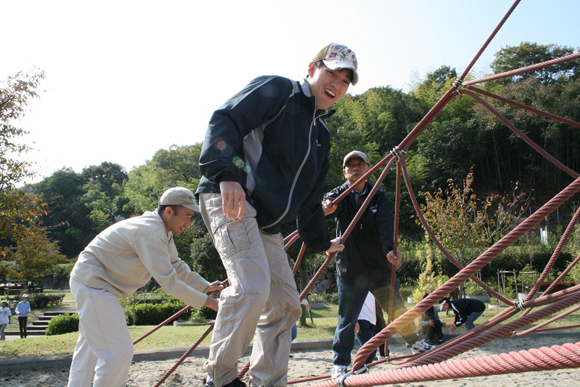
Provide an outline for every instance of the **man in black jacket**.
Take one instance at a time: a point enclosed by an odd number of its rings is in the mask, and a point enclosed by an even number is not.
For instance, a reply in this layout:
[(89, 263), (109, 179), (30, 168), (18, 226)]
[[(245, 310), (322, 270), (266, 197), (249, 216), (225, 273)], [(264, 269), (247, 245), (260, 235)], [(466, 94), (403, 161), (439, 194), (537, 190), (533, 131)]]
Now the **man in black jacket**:
[[(391, 285), (391, 272), (393, 263), (400, 264), (401, 254), (393, 251), (393, 218), (388, 198), (384, 191), (377, 190), (364, 213), (345, 242), (345, 249), (337, 254), (337, 277), (339, 297), (339, 316), (333, 342), (334, 359), (332, 377), (338, 377), (346, 373), (351, 360), (351, 354), (354, 344), (354, 330), (357, 319), (367, 294), (370, 290), (385, 312), (389, 310), (389, 297)], [(367, 180), (359, 180), (370, 168), (368, 158), (362, 151), (352, 151), (344, 157), (343, 172), (347, 182), (326, 194), (323, 201), (323, 208), (326, 215), (332, 214), (337, 220), (337, 231), (338, 237), (344, 233), (373, 187)], [(399, 289), (399, 283), (396, 279), (393, 301), (394, 319), (406, 311)], [(409, 324), (401, 333), (409, 345), (417, 340), (415, 324)], [(354, 191), (334, 206), (331, 202), (349, 188), (354, 183)]]
[(344, 248), (337, 239), (331, 240), (320, 202), (324, 180), (328, 169), (328, 154), (330, 147), (330, 134), (324, 122), (331, 115), (330, 106), (344, 96), (350, 84), (356, 84), (358, 80), (356, 56), (348, 47), (333, 43), (321, 50), (308, 67), (308, 76), (302, 83), (277, 76), (259, 76), (216, 111), (211, 118), (201, 152), (199, 164), (203, 175), (197, 191), (202, 215), (226, 269), (230, 286), (222, 292), (208, 359), (205, 368), (209, 374), (204, 384), (210, 386), (244, 386), (238, 378), (237, 362), (254, 338), (249, 374), (253, 385), (268, 386), (286, 386), (292, 327), (301, 314), (299, 296), (285, 250), (280, 228), (282, 224), (296, 220), (299, 234), (308, 247), (318, 251), (335, 252)]

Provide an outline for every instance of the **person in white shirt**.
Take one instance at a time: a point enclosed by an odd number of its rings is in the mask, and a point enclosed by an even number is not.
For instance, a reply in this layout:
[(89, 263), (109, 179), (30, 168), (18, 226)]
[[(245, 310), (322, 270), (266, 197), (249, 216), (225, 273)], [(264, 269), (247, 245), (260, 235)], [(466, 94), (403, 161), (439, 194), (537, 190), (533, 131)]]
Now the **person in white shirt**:
[(188, 267), (178, 256), (173, 236), (182, 232), (191, 222), (191, 216), (199, 210), (192, 192), (186, 188), (176, 187), (168, 190), (161, 196), (157, 210), (153, 212), (146, 212), (140, 216), (121, 221), (109, 227), (96, 236), (81, 253), (71, 273), (70, 288), (76, 300), (79, 317), (79, 337), (74, 353), (69, 376), (68, 387), (90, 386), (93, 379), (93, 387), (113, 387), (124, 386), (127, 381), (133, 353), (133, 341), (126, 324), (124, 311), (117, 299), (127, 297), (146, 284), (153, 277), (168, 293), (194, 308), (208, 307), (214, 310), (218, 310), (218, 301), (206, 294), (223, 288), (222, 283), (218, 281), (210, 283)]
[(8, 300), (2, 300), (1, 306), (0, 309), (0, 340), (5, 340), (5, 330), (7, 326), (10, 322), (10, 316), (12, 315), (9, 307), (8, 306)]
[(27, 338), (27, 321), (29, 313), (31, 313), (31, 308), (30, 304), (28, 300), (28, 294), (23, 294), (20, 301), (15, 308), (15, 312), (18, 317), (20, 336), (22, 338)]
[[(376, 300), (372, 293), (368, 292), (355, 326), (355, 333), (359, 342), (361, 347), (374, 336), (375, 328), (377, 320), (376, 311)], [(369, 357), (365, 360), (365, 364), (369, 364), (375, 360), (376, 350), (368, 356)]]

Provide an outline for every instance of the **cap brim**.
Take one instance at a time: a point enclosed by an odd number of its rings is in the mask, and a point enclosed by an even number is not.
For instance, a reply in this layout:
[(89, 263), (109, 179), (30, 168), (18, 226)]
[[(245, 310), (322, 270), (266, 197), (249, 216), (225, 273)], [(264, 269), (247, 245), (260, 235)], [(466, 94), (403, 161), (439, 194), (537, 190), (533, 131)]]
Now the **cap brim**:
[(353, 79), (351, 81), (352, 85), (356, 85), (358, 82), (358, 74), (356, 69), (354, 69), (350, 63), (341, 61), (339, 60), (322, 60), (325, 65), (325, 66), (332, 70), (343, 69), (347, 69), (351, 70), (353, 75)]
[(182, 206), (187, 208), (195, 212), (199, 213), (200, 211), (199, 206), (196, 204), (191, 204), (189, 205), (182, 205)]

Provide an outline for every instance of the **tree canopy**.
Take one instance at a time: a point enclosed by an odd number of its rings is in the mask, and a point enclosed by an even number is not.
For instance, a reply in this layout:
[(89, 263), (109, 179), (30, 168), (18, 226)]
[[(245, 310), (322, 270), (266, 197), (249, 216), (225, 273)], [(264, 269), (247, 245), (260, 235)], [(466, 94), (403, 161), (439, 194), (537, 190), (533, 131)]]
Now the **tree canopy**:
[[(172, 186), (183, 186), (195, 191), (201, 177), (198, 162), (202, 143), (159, 149), (148, 162), (127, 172), (119, 165), (109, 162), (87, 167), (79, 173), (67, 168), (57, 171), (39, 183), (17, 190), (15, 184), (30, 172), (29, 165), (20, 163), (8, 155), (26, 151), (26, 146), (15, 141), (23, 132), (9, 123), (22, 114), (27, 100), (36, 96), (36, 89), (44, 74), (38, 72), (11, 77), (2, 89), (2, 148), (0, 152), (0, 191), (3, 214), (10, 214), (8, 208), (19, 208), (22, 221), (10, 225), (26, 223), (24, 219), (42, 214), (48, 236), (62, 247), (62, 253), (73, 260), (96, 234), (115, 221), (155, 209), (161, 193)], [(422, 204), (450, 189), (449, 183), (462, 181), (472, 171), (469, 189), (480, 197), (503, 197), (516, 186), (542, 200), (552, 196), (570, 182), (570, 177), (546, 161), (486, 110), (482, 109), (472, 98), (462, 95), (452, 100), (410, 148), (406, 158), (411, 181), (416, 192), (423, 191)], [(387, 86), (373, 88), (358, 96), (348, 95), (335, 105), (336, 113), (327, 123), (331, 134), (330, 170), (324, 187), (325, 193), (343, 182), (342, 163), (344, 155), (352, 150), (365, 151), (374, 165), (404, 139), (435, 103), (457, 80), (457, 71), (449, 66), (441, 66), (416, 83), (408, 93)], [(539, 71), (485, 84), (483, 88), (511, 99), (576, 121), (580, 121), (580, 61), (576, 60)], [(490, 104), (537, 143), (576, 172), (580, 168), (580, 138), (577, 128), (551, 120), (494, 100), (489, 100)], [(497, 52), (491, 69), (495, 74), (575, 52), (571, 47), (524, 42), (518, 46), (503, 48)], [(194, 268), (218, 276), (224, 273), (212, 266), (221, 265), (200, 219), (195, 228), (176, 239), (181, 256), (189, 260)], [(421, 240), (423, 232), (414, 221), (414, 212), (407, 193), (403, 191), (401, 214), (401, 233), (410, 239)], [(382, 185), (389, 196), (394, 199), (395, 177), (394, 170)], [(467, 210), (478, 214), (486, 200), (480, 200)], [(0, 237), (9, 234), (7, 223), (3, 219), (0, 223)], [(285, 225), (284, 231), (291, 231), (293, 226)]]

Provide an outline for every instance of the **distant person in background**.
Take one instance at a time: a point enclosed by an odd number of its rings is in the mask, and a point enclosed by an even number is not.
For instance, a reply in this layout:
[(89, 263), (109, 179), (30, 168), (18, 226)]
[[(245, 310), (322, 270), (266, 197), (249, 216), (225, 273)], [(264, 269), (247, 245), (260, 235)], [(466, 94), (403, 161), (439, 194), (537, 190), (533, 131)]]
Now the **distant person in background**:
[(440, 311), (447, 311), (451, 309), (455, 315), (455, 323), (449, 327), (449, 330), (452, 335), (458, 327), (465, 324), (467, 331), (475, 328), (474, 321), (482, 315), (486, 308), (484, 303), (481, 300), (461, 298), (463, 299), (450, 300), (449, 298), (446, 298), (441, 301), (440, 306)]
[(0, 340), (5, 340), (5, 330), (7, 326), (10, 322), (10, 316), (12, 315), (9, 307), (8, 306), (8, 300), (2, 300), (1, 306), (0, 309)]
[(147, 211), (142, 215), (115, 223), (97, 235), (81, 253), (71, 273), (70, 287), (76, 301), (79, 315), (79, 336), (71, 364), (68, 387), (89, 387), (94, 376), (93, 387), (118, 387), (126, 384), (133, 355), (133, 341), (127, 326), (124, 311), (118, 299), (127, 297), (146, 284), (153, 277), (160, 286), (170, 294), (185, 303), (199, 309), (203, 306), (218, 310), (218, 301), (206, 294), (224, 288), (219, 281), (210, 283), (192, 270), (179, 258), (173, 236), (182, 233), (189, 225), (194, 212), (199, 210), (192, 192), (182, 186), (166, 190), (159, 200), (159, 206), (155, 212)]
[[(421, 330), (425, 337), (425, 341), (429, 344), (433, 345), (443, 343), (443, 335), (442, 328), (447, 325), (439, 320), (438, 308), (434, 306), (425, 311), (422, 316), (421, 325)], [(424, 298), (429, 295), (425, 293)]]
[(31, 313), (31, 309), (27, 294), (23, 294), (21, 300), (17, 305), (15, 309), (15, 314), (18, 315), (19, 328), (20, 332), (20, 338), (27, 338), (27, 321), (29, 313)]

